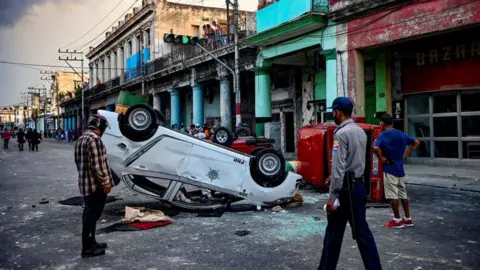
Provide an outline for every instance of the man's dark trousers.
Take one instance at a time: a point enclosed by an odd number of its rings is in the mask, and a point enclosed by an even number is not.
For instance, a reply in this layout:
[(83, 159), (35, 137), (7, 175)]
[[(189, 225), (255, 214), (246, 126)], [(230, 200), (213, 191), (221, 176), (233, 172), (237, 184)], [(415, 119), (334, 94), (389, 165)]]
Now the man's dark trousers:
[(8, 149), (9, 139), (4, 139), (4, 148), (7, 149)]
[[(340, 205), (334, 212), (328, 215), (328, 224), (326, 230), (322, 255), (320, 264), (318, 269), (325, 270), (332, 270), (336, 269), (340, 253), (345, 230), (347, 221), (352, 225), (351, 218), (349, 196), (347, 191), (342, 189), (339, 197)], [(357, 244), (361, 254), (365, 269), (370, 270), (374, 270), (381, 269), (380, 260), (374, 239), (366, 221), (366, 205), (367, 199), (364, 184), (355, 184), (355, 189), (352, 193), (352, 202), (355, 218), (356, 238)]]
[(82, 230), (82, 249), (84, 251), (93, 249), (95, 246), (95, 237), (96, 223), (100, 218), (102, 214), (106, 201), (107, 196), (100, 185), (98, 185), (97, 190), (93, 193), (89, 195), (84, 197), (83, 227)]

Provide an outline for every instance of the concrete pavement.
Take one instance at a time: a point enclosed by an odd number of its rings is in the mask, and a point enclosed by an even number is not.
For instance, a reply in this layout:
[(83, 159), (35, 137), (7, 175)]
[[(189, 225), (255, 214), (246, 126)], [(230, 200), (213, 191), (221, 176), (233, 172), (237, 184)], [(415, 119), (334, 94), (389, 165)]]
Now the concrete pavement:
[[(81, 207), (60, 205), (58, 201), (78, 195), (75, 167), (73, 161), (73, 146), (62, 143), (45, 141), (40, 146), (40, 152), (19, 152), (13, 147), (7, 151), (0, 151), (0, 236), (3, 241), (0, 247), (0, 269), (316, 269), (319, 262), (326, 223), (326, 214), (321, 210), (326, 196), (308, 190), (302, 191), (305, 199), (305, 205), (282, 213), (263, 212), (225, 213), (221, 218), (200, 218), (194, 213), (182, 212), (175, 216), (173, 225), (146, 231), (105, 233), (98, 236), (99, 240), (104, 240), (110, 245), (106, 256), (84, 260), (80, 258)], [(385, 229), (382, 224), (392, 217), (389, 208), (367, 209), (368, 221), (375, 237), (384, 269), (480, 269), (480, 193), (457, 190), (411, 185), (408, 191), (411, 198), (412, 212), (416, 227), (398, 230)], [(118, 222), (121, 217), (117, 212), (126, 206), (143, 205), (162, 208), (156, 201), (130, 192), (123, 184), (114, 188), (112, 194), (120, 200), (107, 204), (103, 217), (108, 222), (99, 224), (99, 229)], [(338, 269), (362, 269), (360, 254), (347, 226)], [(248, 230), (250, 234), (242, 237), (234, 235), (236, 230)], [(37, 204), (42, 198), (49, 199), (49, 204)]]

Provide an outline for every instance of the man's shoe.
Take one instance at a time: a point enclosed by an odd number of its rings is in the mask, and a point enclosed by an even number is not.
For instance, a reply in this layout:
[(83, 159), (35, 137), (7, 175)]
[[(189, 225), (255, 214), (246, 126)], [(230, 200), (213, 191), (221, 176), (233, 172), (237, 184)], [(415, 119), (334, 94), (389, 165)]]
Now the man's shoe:
[(414, 225), (414, 224), (412, 220), (413, 219), (407, 220), (403, 219), (402, 222), (404, 226), (409, 227), (413, 227)]
[(95, 242), (95, 246), (96, 248), (105, 249), (108, 247), (107, 244), (108, 243), (99, 243)]
[(81, 256), (83, 258), (88, 258), (92, 257), (101, 256), (105, 254), (105, 249), (97, 248), (97, 247), (91, 250), (88, 250), (82, 251)]
[(384, 227), (397, 229), (404, 228), (404, 224), (401, 222), (403, 221), (397, 222), (395, 220), (391, 220), (390, 222), (384, 224)]

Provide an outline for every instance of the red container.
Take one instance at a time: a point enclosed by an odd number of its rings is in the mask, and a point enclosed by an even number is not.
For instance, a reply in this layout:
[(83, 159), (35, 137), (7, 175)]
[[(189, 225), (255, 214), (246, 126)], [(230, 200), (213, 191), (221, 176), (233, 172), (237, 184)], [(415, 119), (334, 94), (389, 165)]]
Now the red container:
[[(297, 134), (298, 158), (300, 165), (298, 169), (298, 173), (303, 176), (305, 182), (321, 189), (327, 190), (328, 188), (325, 182), (331, 176), (331, 163), (334, 132), (337, 126), (335, 123), (321, 123), (302, 127)], [(368, 180), (367, 186), (370, 190), (369, 202), (378, 202), (383, 201), (383, 176), (381, 164), (376, 156), (373, 152), (373, 147), (375, 140), (379, 135), (381, 131), (380, 126), (357, 123), (367, 134), (368, 141), (367, 144), (367, 159), (365, 169), (365, 179)]]

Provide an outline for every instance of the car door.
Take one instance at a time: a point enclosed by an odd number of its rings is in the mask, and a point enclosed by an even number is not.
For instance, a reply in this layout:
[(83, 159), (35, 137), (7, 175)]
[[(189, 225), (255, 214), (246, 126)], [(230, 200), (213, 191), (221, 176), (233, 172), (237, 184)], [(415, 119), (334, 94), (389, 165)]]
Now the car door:
[(248, 157), (232, 152), (230, 156), (226, 151), (216, 151), (218, 146), (211, 144), (194, 144), (183, 172), (182, 171), (182, 176), (192, 181), (199, 182), (210, 186), (214, 186), (218, 188), (217, 190), (225, 190), (237, 192), (241, 192), (244, 179), (246, 178), (246, 173), (249, 174), (248, 167)]
[(192, 143), (172, 137), (173, 136), (164, 135), (156, 138), (132, 154), (132, 160), (126, 164), (129, 168), (134, 169), (138, 172), (144, 172), (143, 175), (147, 175), (165, 179), (176, 180), (184, 170), (189, 156), (192, 149)]

